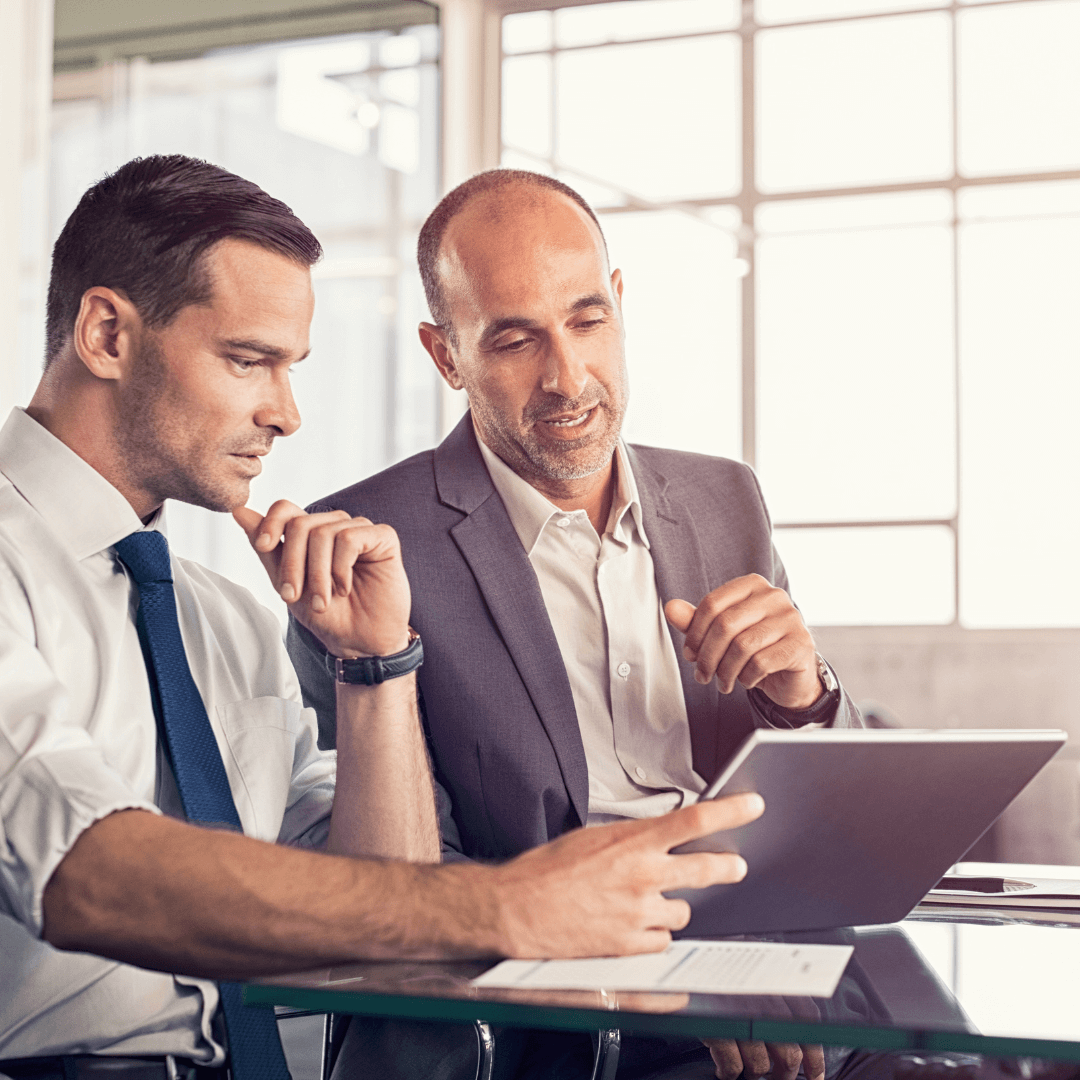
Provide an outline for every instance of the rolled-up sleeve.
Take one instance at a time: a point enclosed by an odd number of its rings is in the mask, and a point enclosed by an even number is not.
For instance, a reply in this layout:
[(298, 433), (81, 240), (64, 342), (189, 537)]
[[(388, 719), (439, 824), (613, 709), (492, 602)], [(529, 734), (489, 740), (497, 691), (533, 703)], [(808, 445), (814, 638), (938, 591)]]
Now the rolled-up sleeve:
[(13, 617), (6, 590), (0, 587), (0, 904), (5, 912), (40, 937), (42, 929), (42, 894), (57, 866), (88, 826), (116, 811), (135, 808), (159, 812), (153, 804), (137, 797), (123, 777), (110, 767), (86, 730), (70, 722), (67, 692), (38, 650)]

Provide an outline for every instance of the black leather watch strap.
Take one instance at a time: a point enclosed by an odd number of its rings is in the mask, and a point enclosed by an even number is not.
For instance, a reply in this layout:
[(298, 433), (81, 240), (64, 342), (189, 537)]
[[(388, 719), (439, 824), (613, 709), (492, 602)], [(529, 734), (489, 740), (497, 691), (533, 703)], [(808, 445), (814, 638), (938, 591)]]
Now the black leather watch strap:
[(417, 670), (423, 664), (423, 648), (420, 636), (410, 629), (412, 637), (408, 646), (400, 652), (385, 656), (374, 656), (348, 659), (334, 657), (335, 678), (337, 682), (352, 685), (378, 685), (388, 680), (406, 675)]

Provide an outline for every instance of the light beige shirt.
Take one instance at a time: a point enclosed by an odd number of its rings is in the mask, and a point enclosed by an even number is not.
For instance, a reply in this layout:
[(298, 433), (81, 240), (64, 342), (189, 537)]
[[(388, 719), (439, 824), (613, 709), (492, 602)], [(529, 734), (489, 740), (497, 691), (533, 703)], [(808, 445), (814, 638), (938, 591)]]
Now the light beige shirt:
[(488, 471), (535, 571), (570, 682), (589, 773), (589, 826), (623, 818), (651, 817), (693, 802), (706, 784), (693, 770), (690, 735), (677, 658), (661, 607), (635, 480), (622, 441), (616, 448), (616, 490), (604, 536), (598, 536), (585, 511), (563, 512), (511, 469), (478, 438)]
[[(55, 950), (42, 940), (42, 892), (60, 861), (85, 829), (113, 811), (131, 808), (182, 816), (174, 780), (159, 745), (146, 668), (135, 628), (137, 589), (111, 546), (143, 525), (126, 499), (88, 464), (21, 410), (14, 410), (0, 433), (0, 1059), (70, 1053), (177, 1054), (219, 1065), (225, 1056), (213, 1020), (219, 997), (215, 983), (149, 971), (97, 957)], [(172, 564), (180, 628), (194, 679), (204, 700), (245, 834), (266, 840), (308, 846), (325, 843), (334, 791), (335, 755), (318, 751), (315, 714), (303, 707), (298, 683), (281, 640), (279, 621), (244, 589), (174, 554)], [(147, 528), (161, 528), (161, 514)]]

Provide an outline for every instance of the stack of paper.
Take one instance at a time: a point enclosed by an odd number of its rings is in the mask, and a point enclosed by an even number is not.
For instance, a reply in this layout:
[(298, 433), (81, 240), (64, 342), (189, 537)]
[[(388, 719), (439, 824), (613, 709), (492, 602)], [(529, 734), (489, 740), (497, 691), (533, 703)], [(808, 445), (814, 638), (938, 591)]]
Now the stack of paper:
[(508, 960), (500, 963), (473, 981), (476, 987), (559, 990), (672, 991), (697, 993), (775, 995), (831, 997), (853, 952), (852, 946), (777, 943), (685, 940), (673, 943), (663, 953), (613, 958), (537, 961)]

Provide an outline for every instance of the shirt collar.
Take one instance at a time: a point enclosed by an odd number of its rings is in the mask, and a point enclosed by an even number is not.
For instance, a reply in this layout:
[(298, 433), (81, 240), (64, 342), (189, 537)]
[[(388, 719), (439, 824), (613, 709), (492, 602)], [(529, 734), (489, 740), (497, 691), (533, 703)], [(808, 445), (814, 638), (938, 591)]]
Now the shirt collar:
[[(563, 512), (509, 466), (488, 447), (477, 431), (476, 438), (493, 484), (501, 498), (527, 555), (531, 554), (548, 521), (554, 516)], [(617, 487), (606, 531), (621, 539), (629, 540), (632, 534), (625, 519), (628, 509), (638, 534), (647, 549), (650, 545), (644, 529), (637, 485), (621, 438), (616, 445), (616, 465)], [(619, 537), (625, 529), (627, 535)]]
[[(145, 527), (126, 498), (89, 464), (20, 408), (14, 408), (0, 432), (0, 474), (6, 477), (70, 551), (78, 561), (109, 548), (122, 538)], [(163, 530), (163, 515), (160, 510), (145, 528)]]

